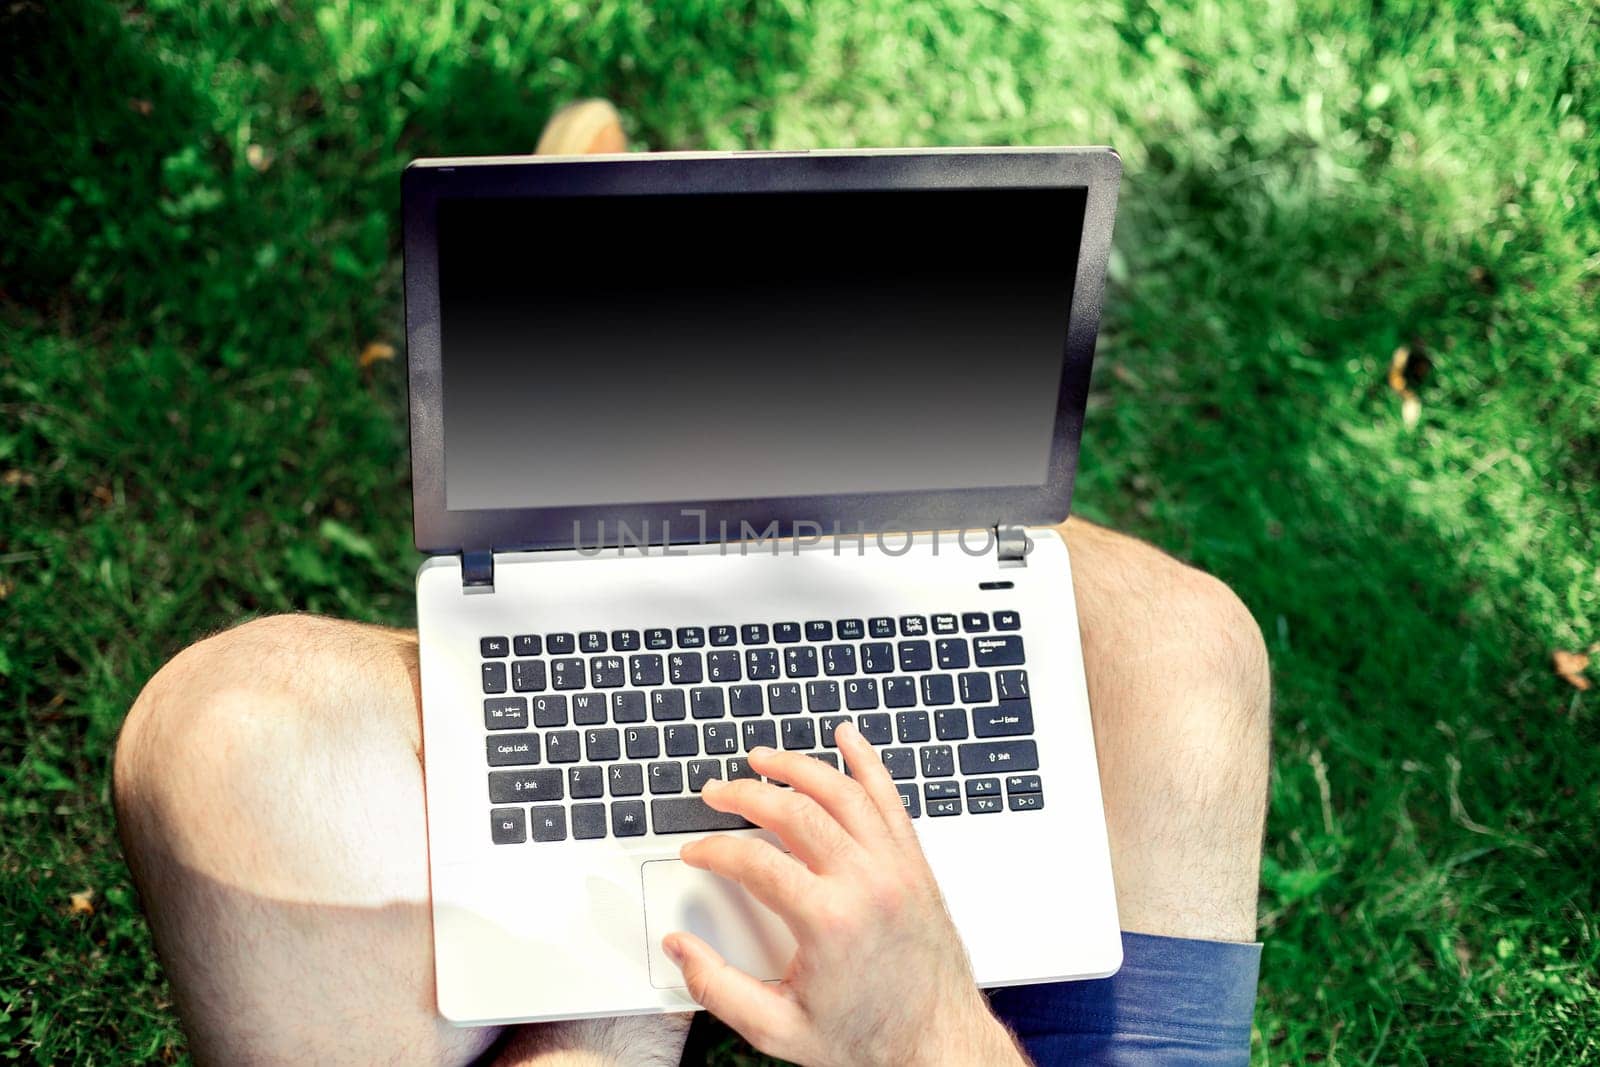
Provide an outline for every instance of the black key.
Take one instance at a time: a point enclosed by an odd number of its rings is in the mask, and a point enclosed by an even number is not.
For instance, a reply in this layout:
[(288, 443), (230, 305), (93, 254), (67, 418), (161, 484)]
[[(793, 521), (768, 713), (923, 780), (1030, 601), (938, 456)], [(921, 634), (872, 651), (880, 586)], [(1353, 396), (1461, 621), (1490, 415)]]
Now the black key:
[(560, 800), (563, 795), (562, 770), (554, 768), (542, 768), (534, 770), (491, 772), (488, 776), (489, 798), (492, 803), (500, 804)]
[(534, 733), (516, 733), (514, 734), (500, 734), (486, 738), (487, 762), (489, 766), (498, 767), (531, 765), (539, 763), (539, 748), (538, 735)]
[(927, 800), (932, 801), (938, 799), (960, 798), (960, 786), (958, 782), (950, 780), (948, 781), (933, 781), (924, 783), (924, 795)]
[(862, 714), (857, 721), (857, 726), (862, 735), (870, 744), (877, 745), (888, 744), (892, 739), (892, 728), (891, 717), (885, 713)]
[(817, 642), (824, 642), (833, 640), (833, 628), (831, 622), (824, 620), (813, 620), (805, 622), (805, 636), (808, 641)]
[(678, 647), (682, 649), (689, 649), (702, 647), (705, 643), (705, 633), (702, 627), (681, 627), (676, 632)]
[(626, 684), (624, 661), (621, 656), (597, 656), (590, 661), (591, 683), (595, 688), (615, 688)]
[(1006, 778), (1005, 784), (1008, 794), (1015, 793), (1039, 793), (1042, 789), (1040, 775), (1013, 775)]
[(715, 682), (738, 682), (741, 678), (739, 652), (725, 650), (708, 653), (706, 660), (707, 680)]
[(859, 619), (842, 619), (837, 621), (837, 633), (840, 640), (859, 640), (863, 638), (865, 631), (863, 620)]
[(680, 689), (658, 689), (651, 692), (651, 708), (652, 718), (656, 721), (675, 721), (685, 719), (686, 713), (684, 691)]
[(799, 713), (801, 709), (801, 689), (798, 683), (786, 682), (788, 683), (772, 683), (767, 686), (768, 703), (771, 714), (776, 716)]
[(961, 740), (969, 737), (965, 709), (957, 708), (942, 708), (934, 711), (935, 734), (939, 740)]
[(830, 748), (838, 747), (834, 735), (836, 728), (841, 724), (851, 722), (851, 717), (847, 715), (829, 715), (819, 718), (819, 728), (821, 741), (824, 746)]
[(900, 780), (912, 778), (916, 772), (916, 754), (912, 748), (885, 748), (880, 755), (891, 779)]
[(543, 648), (542, 638), (538, 635), (518, 635), (513, 638), (513, 648), (515, 655), (520, 657), (537, 656), (542, 654)]
[(487, 694), (497, 694), (506, 692), (506, 668), (504, 663), (496, 662), (486, 662), (481, 665), (481, 672), (483, 692)]
[(936, 614), (931, 617), (931, 626), (934, 634), (953, 634), (958, 632), (958, 625), (956, 616), (952, 614)]
[(681, 724), (664, 727), (665, 754), (670, 757), (680, 757), (697, 756), (699, 752), (699, 732), (697, 727), (691, 724)]
[(567, 726), (568, 717), (568, 697), (561, 695), (532, 697), (533, 720), (535, 726), (546, 728)]
[(958, 679), (961, 701), (969, 705), (987, 702), (993, 699), (989, 675), (981, 672), (969, 672), (960, 674)]
[(931, 669), (932, 661), (929, 641), (903, 641), (898, 644), (899, 654), (899, 666), (902, 671), (925, 671)]
[(930, 730), (928, 713), (924, 711), (900, 712), (895, 715), (897, 732), (900, 742), (906, 744), (922, 743), (930, 740)]
[(573, 723), (580, 726), (603, 725), (607, 720), (607, 704), (606, 695), (599, 693), (581, 693), (573, 696), (571, 706)]
[(914, 680), (908, 676), (897, 676), (884, 679), (882, 686), (885, 706), (891, 708), (911, 707), (915, 705), (917, 700), (917, 687)]
[(576, 647), (574, 634), (569, 633), (556, 633), (547, 635), (546, 644), (550, 655), (563, 655), (573, 653)]
[(669, 761), (649, 763), (647, 776), (650, 794), (669, 794), (683, 792), (683, 768), (681, 763)]
[(963, 629), (968, 633), (986, 632), (989, 628), (988, 616), (981, 612), (963, 613), (961, 617)]
[(488, 698), (484, 702), (484, 721), (486, 730), (522, 729), (528, 725), (527, 700), (521, 697)]
[(861, 645), (861, 660), (862, 670), (869, 674), (887, 673), (895, 669), (894, 647), (888, 642), (870, 642)]
[(745, 828), (753, 825), (738, 815), (720, 812), (707, 806), (699, 797), (692, 796), (679, 798), (657, 799), (650, 802), (652, 827), (657, 834), (667, 834), (709, 831), (721, 831)]
[(999, 778), (984, 778), (970, 779), (965, 782), (965, 791), (967, 796), (987, 796), (998, 795), (1001, 790), (1001, 783)]
[(919, 818), (921, 814), (920, 801), (915, 784), (901, 784), (896, 786), (903, 807), (911, 818)]
[(967, 800), (967, 809), (969, 813), (974, 814), (991, 813), (1003, 810), (1003, 804), (1001, 798), (997, 796), (969, 796)]
[(926, 618), (919, 615), (900, 616), (900, 635), (907, 637), (921, 637), (926, 636), (928, 631)]
[(1018, 636), (990, 636), (973, 638), (974, 654), (974, 665), (978, 667), (994, 667), (1018, 665), (1024, 663), (1024, 652), (1022, 638)]
[(544, 662), (539, 660), (517, 660), (512, 662), (512, 689), (518, 692), (532, 692), (543, 691), (547, 686), (546, 666)]
[(722, 718), (726, 714), (723, 689), (715, 687), (695, 687), (690, 693), (691, 714), (694, 719), (707, 719)]
[(967, 641), (963, 638), (946, 638), (935, 641), (935, 655), (940, 670), (954, 670), (968, 667), (970, 662), (968, 654)]
[(760, 685), (736, 685), (731, 687), (728, 692), (731, 714), (737, 717), (760, 715), (764, 711)]
[(709, 633), (710, 645), (719, 647), (733, 645), (737, 640), (737, 633), (734, 627), (730, 625), (718, 625), (710, 628)]
[(637, 650), (641, 647), (641, 635), (639, 630), (617, 630), (611, 632), (611, 643), (614, 650), (620, 652), (629, 652)]
[(929, 817), (942, 817), (960, 814), (960, 801), (956, 799), (929, 799), (927, 807)]
[(815, 747), (815, 721), (806, 717), (797, 717), (783, 720), (781, 725), (782, 742), (783, 748), (790, 750), (803, 750)]
[(1037, 745), (1032, 739), (996, 742), (963, 744), (958, 747), (962, 774), (969, 775), (984, 773), (1004, 773), (1033, 771), (1038, 769)]
[(526, 842), (526, 811), (521, 807), (491, 808), (491, 832), (493, 844), (512, 844)]
[(715, 759), (691, 760), (688, 765), (688, 788), (691, 793), (700, 793), (706, 781), (714, 779), (720, 780), (722, 776), (721, 762)]
[(628, 727), (624, 732), (624, 742), (627, 756), (631, 759), (650, 759), (658, 756), (660, 741), (659, 728), (652, 726)]
[(641, 764), (617, 763), (607, 767), (608, 792), (614, 797), (637, 796), (643, 793), (643, 768)]
[(604, 790), (604, 768), (596, 766), (576, 766), (568, 769), (568, 793), (572, 799), (590, 799), (603, 796)]
[(801, 628), (799, 624), (794, 622), (782, 622), (773, 624), (773, 640), (777, 643), (794, 643), (801, 640)]
[(1042, 809), (1043, 805), (1042, 793), (1028, 793), (1024, 794), (1008, 794), (1008, 805), (1011, 811), (1036, 810)]
[(953, 749), (947, 745), (923, 746), (919, 751), (922, 777), (927, 778), (938, 778), (949, 777), (955, 774)]
[(855, 647), (850, 645), (828, 645), (822, 649), (822, 661), (824, 673), (829, 676), (853, 675), (857, 672)]
[(580, 804), (571, 806), (571, 826), (574, 839), (583, 840), (602, 838), (606, 835), (606, 812), (604, 804)]
[(814, 681), (806, 683), (806, 701), (808, 710), (814, 713), (835, 712), (841, 708), (839, 682), (828, 680), (826, 681)]
[(1001, 701), (1030, 697), (1026, 670), (1006, 670), (997, 672), (995, 677), (998, 696)]
[(760, 777), (754, 770), (749, 767), (748, 761), (743, 758), (731, 758), (726, 761), (727, 769), (727, 780), (731, 781), (743, 779), (756, 780)]
[(955, 700), (954, 684), (951, 676), (944, 674), (934, 674), (922, 676), (922, 698), (924, 704), (931, 707), (953, 704)]
[(612, 721), (619, 724), (644, 722), (647, 718), (645, 696), (642, 692), (631, 690), (630, 691), (612, 692), (611, 697)]
[(557, 690), (570, 690), (582, 688), (587, 684), (584, 659), (577, 657), (555, 659), (551, 661), (551, 675), (552, 687)]
[(580, 733), (575, 730), (557, 730), (545, 732), (545, 755), (548, 762), (552, 764), (577, 762), (580, 758)]
[(586, 758), (591, 762), (612, 761), (620, 758), (620, 745), (619, 730), (610, 727), (589, 729), (584, 732)]
[(480, 639), (480, 656), (486, 659), (503, 658), (509, 655), (509, 642), (507, 638), (502, 636), (493, 636)]
[(668, 649), (672, 647), (672, 635), (670, 630), (662, 628), (646, 630), (644, 636), (646, 649), (657, 650)]
[(701, 654), (697, 652), (677, 652), (667, 658), (669, 681), (675, 685), (695, 684), (703, 681), (703, 662)]
[(608, 643), (606, 633), (598, 631), (588, 631), (579, 633), (578, 646), (581, 651), (587, 653), (602, 653), (608, 651)]
[(746, 660), (747, 676), (752, 680), (763, 680), (777, 678), (780, 672), (778, 651), (772, 648), (748, 649), (745, 654)]
[(768, 627), (763, 624), (746, 624), (741, 627), (741, 640), (746, 645), (757, 645), (766, 644), (769, 639)]
[(1034, 726), (1030, 700), (1012, 700), (1002, 702), (995, 706), (979, 707), (972, 710), (973, 733), (975, 737), (982, 738), (1029, 735), (1033, 732)]
[(648, 686), (661, 684), (664, 680), (664, 658), (656, 654), (647, 653), (629, 656), (631, 684), (635, 686)]
[(838, 754), (834, 752), (822, 751), (813, 751), (806, 754), (820, 761), (827, 763), (835, 769), (840, 769), (841, 766)]
[(817, 649), (807, 646), (799, 646), (784, 649), (785, 670), (788, 678), (804, 678), (817, 676), (818, 670)]
[(894, 619), (886, 617), (873, 617), (868, 622), (868, 630), (871, 637), (876, 638), (890, 638), (896, 635), (896, 631)]
[(742, 725), (742, 732), (744, 740), (744, 748), (747, 753), (757, 747), (763, 746), (773, 748), (777, 747), (776, 723), (769, 719), (754, 719), (745, 721)]
[(702, 727), (704, 750), (707, 755), (722, 755), (738, 752), (738, 728), (736, 724), (711, 722)]
[(872, 710), (879, 706), (878, 683), (874, 678), (855, 678), (846, 682), (844, 686), (846, 707), (851, 711)]
[(616, 837), (643, 836), (647, 831), (644, 801), (614, 801), (611, 805), (612, 834)]
[(1014, 631), (1020, 629), (1020, 615), (1014, 611), (1003, 611), (994, 613), (994, 625), (996, 630), (1005, 631)]

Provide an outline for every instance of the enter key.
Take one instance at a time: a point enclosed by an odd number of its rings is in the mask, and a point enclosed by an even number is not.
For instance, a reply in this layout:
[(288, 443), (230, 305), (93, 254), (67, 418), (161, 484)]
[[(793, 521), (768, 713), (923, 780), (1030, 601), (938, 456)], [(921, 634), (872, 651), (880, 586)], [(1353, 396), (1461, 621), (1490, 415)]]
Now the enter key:
[(974, 708), (972, 714), (974, 736), (981, 738), (1027, 735), (1033, 733), (1034, 725), (1030, 699), (1005, 700), (994, 706)]

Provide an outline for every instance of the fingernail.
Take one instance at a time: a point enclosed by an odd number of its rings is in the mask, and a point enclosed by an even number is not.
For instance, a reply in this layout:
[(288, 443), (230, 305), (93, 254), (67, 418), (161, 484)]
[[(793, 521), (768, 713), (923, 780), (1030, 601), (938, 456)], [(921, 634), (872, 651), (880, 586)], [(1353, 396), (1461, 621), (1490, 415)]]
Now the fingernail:
[(758, 756), (765, 757), (766, 755), (775, 753), (776, 749), (765, 745), (751, 749), (748, 753), (749, 758)]
[(674, 964), (681, 967), (684, 960), (684, 955), (676, 940), (670, 937), (663, 940), (663, 949), (665, 953)]
[(854, 733), (856, 729), (854, 725), (848, 722), (842, 722), (836, 726), (834, 733), (836, 740), (840, 734), (849, 735)]
[(712, 778), (714, 779), (707, 779), (702, 785), (701, 789), (702, 793), (713, 792), (722, 788), (725, 784), (724, 780)]

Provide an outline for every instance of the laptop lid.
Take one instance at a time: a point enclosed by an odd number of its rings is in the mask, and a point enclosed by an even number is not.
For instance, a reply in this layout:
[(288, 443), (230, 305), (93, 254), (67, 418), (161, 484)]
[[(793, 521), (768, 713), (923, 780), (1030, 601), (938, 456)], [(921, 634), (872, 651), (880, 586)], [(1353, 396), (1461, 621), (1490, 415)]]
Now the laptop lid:
[(426, 553), (551, 548), (1059, 522), (1069, 508), (1121, 166), (1112, 149), (882, 150), (416, 160), (402, 179), (415, 542)]

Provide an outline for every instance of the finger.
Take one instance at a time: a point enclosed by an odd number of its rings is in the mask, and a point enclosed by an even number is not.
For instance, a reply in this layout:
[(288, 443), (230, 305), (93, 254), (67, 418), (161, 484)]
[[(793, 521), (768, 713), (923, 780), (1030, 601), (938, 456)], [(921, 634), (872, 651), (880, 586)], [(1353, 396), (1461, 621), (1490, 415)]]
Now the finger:
[(770, 986), (729, 964), (708, 944), (696, 935), (675, 931), (663, 938), (663, 950), (682, 972), (690, 996), (762, 1052), (781, 1058), (790, 1058), (789, 1051), (804, 1027), (804, 1018), (797, 1004), (777, 987)]
[(853, 724), (839, 724), (835, 732), (835, 739), (855, 779), (893, 835), (900, 837), (912, 832), (908, 814), (876, 748), (869, 744)]
[(712, 779), (705, 783), (701, 795), (707, 805), (719, 811), (735, 813), (775, 833), (801, 862), (821, 874), (836, 870), (845, 856), (858, 847), (837, 821), (808, 796), (802, 793), (751, 779), (744, 779), (728, 782)]
[(765, 776), (785, 782), (813, 800), (840, 824), (851, 837), (860, 842), (867, 843), (881, 838), (885, 829), (883, 821), (860, 786), (840, 771), (806, 754), (760, 747), (749, 753), (750, 766)]
[(812, 903), (820, 897), (822, 881), (801, 862), (779, 850), (768, 841), (755, 837), (735, 837), (727, 835), (714, 835), (685, 844), (680, 851), (680, 858), (691, 866), (712, 872), (739, 884), (756, 899), (778, 915), (797, 934), (810, 925)]

